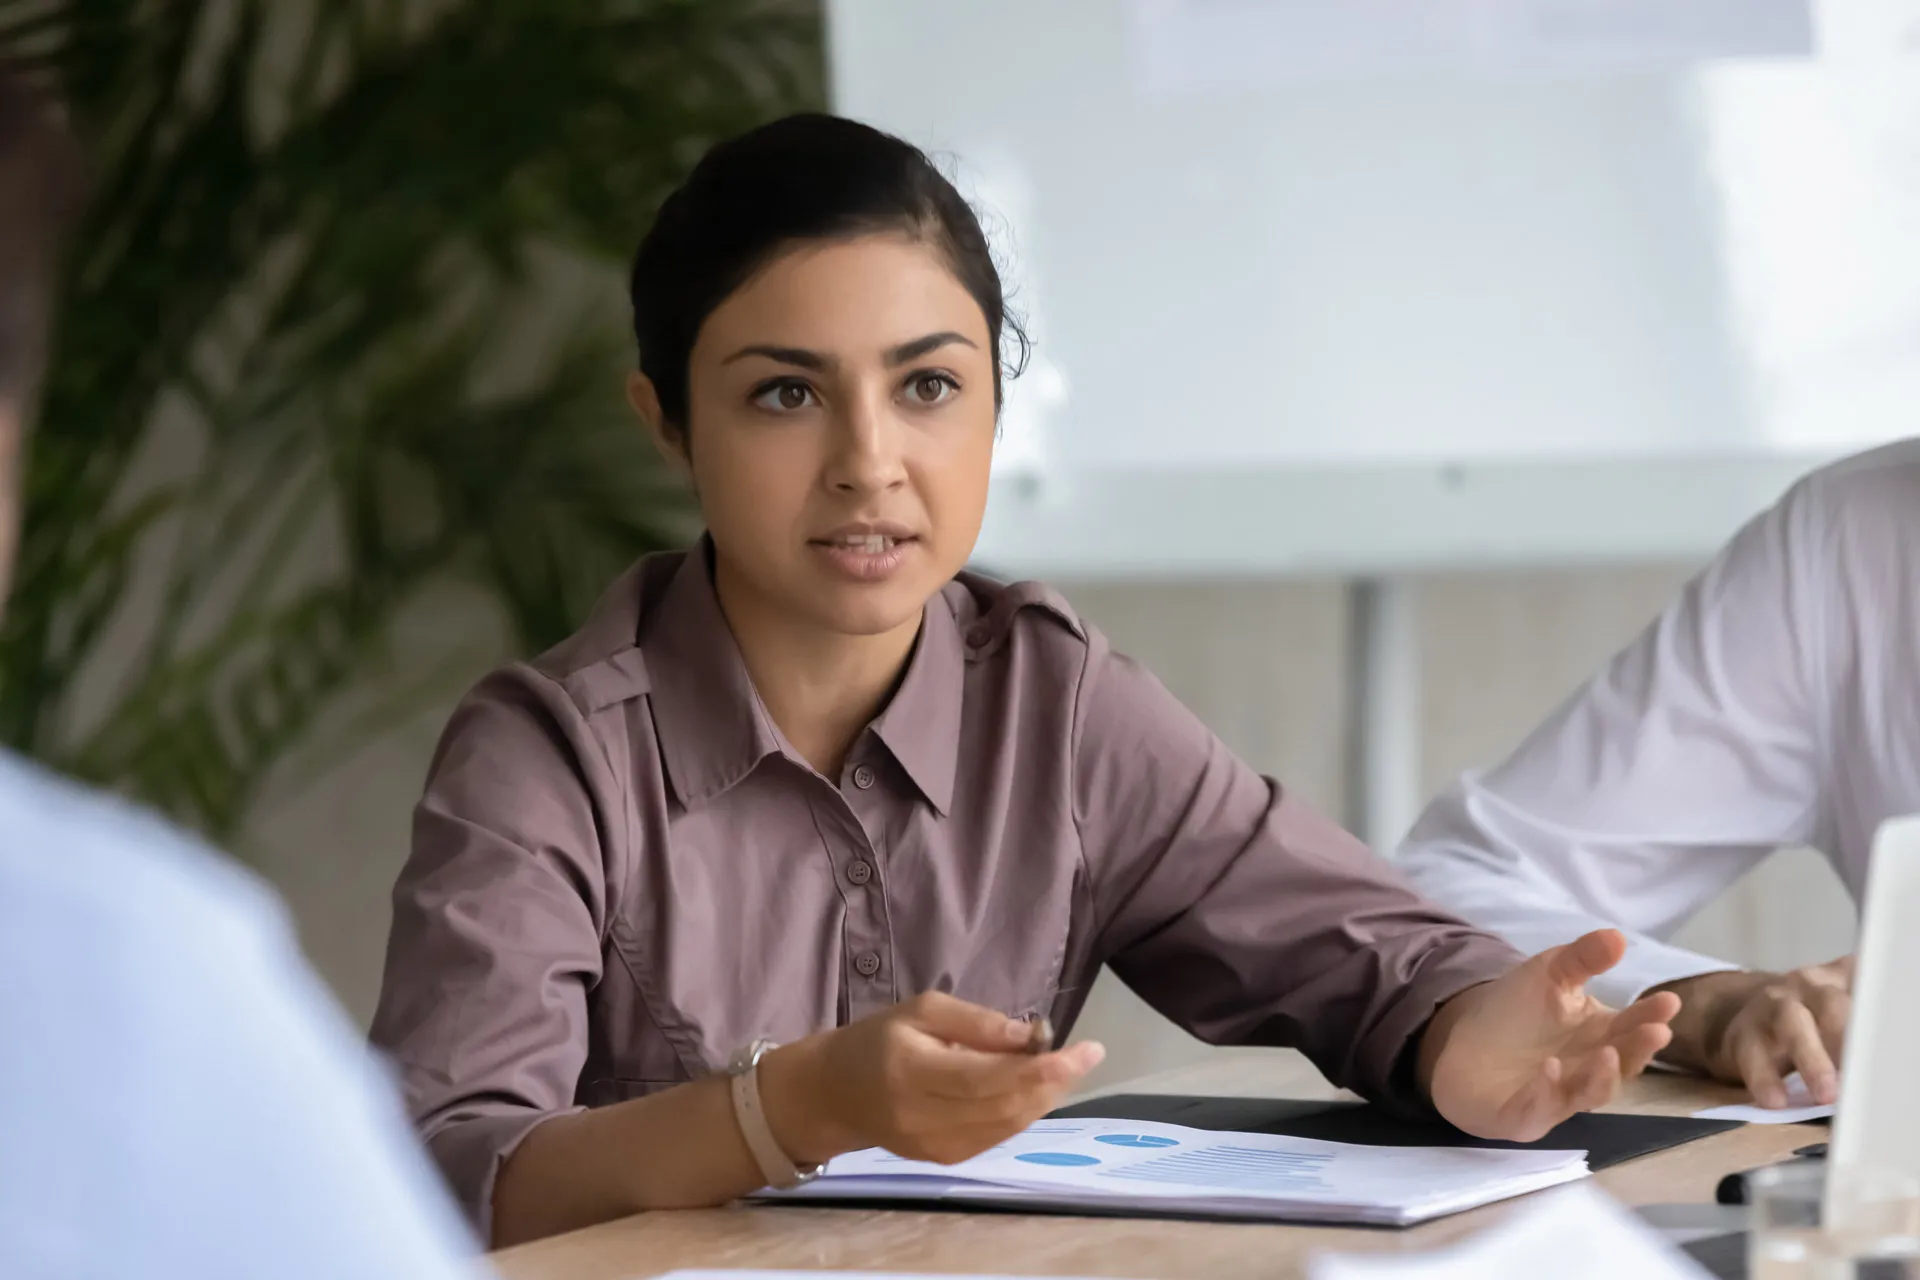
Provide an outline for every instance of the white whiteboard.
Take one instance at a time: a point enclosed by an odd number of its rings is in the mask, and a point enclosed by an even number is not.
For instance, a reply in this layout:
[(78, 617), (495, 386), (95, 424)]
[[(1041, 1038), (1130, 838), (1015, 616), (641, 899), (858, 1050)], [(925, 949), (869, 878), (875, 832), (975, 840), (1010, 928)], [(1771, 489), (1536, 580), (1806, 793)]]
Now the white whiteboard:
[[(1809, 464), (1920, 429), (1920, 63), (1896, 50), (1900, 8), (1920, 21), (1920, 0), (1829, 0), (1810, 18), (1806, 0), (1696, 0), (1703, 26), (1642, 32), (1616, 23), (1591, 45), (1498, 37), (1490, 13), (1672, 13), (1669, 0), (1351, 0), (1320, 58), (1274, 22), (1328, 11), (1318, 0), (829, 0), (830, 43), (836, 108), (930, 146), (992, 216), (1041, 360), (1011, 397), (1001, 469), (979, 558), (1000, 571), (1056, 575), (1359, 570), (1704, 554)], [(1220, 42), (1221, 77), (1206, 76), (1206, 27), (1226, 17), (1282, 32), (1271, 59), (1247, 55), (1254, 34)], [(1410, 8), (1475, 23), (1473, 40), (1411, 42), (1391, 18)], [(1365, 15), (1393, 37), (1369, 62)], [(1168, 48), (1181, 21), (1200, 52)]]

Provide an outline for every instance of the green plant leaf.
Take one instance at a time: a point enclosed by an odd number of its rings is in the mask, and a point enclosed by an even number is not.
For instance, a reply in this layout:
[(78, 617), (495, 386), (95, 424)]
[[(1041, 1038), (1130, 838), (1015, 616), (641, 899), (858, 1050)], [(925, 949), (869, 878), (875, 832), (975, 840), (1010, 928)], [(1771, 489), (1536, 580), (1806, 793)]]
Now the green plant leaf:
[(396, 647), (397, 620), (451, 583), (496, 606), (514, 648), (527, 653), (567, 635), (609, 580), (640, 553), (682, 543), (695, 528), (688, 498), (654, 458), (620, 398), (628, 338), (614, 298), (625, 258), (660, 200), (711, 141), (821, 99), (820, 21), (814, 4), (756, 0), (466, 0), (424, 6), (392, 0), (13, 0), (0, 6), (0, 52), (59, 79), (90, 147), (92, 200), (68, 265), (58, 341), (25, 480), (25, 535), (0, 641), (0, 741), (156, 806), (220, 838), (233, 835), (277, 767), (342, 758), (354, 741), (447, 696), (444, 655)]

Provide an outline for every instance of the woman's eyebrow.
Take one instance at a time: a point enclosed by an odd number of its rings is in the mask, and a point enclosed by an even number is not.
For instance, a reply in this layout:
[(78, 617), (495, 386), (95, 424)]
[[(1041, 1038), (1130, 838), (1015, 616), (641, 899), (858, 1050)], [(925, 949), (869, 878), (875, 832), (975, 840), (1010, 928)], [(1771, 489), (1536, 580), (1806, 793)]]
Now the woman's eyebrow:
[(816, 371), (823, 371), (835, 363), (821, 354), (807, 349), (756, 344), (743, 347), (725, 358), (721, 363), (730, 364), (749, 357), (762, 357), (781, 363)]
[(896, 367), (920, 358), (944, 346), (958, 344), (977, 349), (977, 345), (962, 334), (951, 331), (942, 331), (922, 337), (895, 347), (888, 351), (885, 358), (888, 367)]
[[(814, 371), (825, 371), (838, 363), (824, 354), (803, 348), (761, 344), (753, 344), (738, 349), (723, 360), (722, 364), (730, 364), (746, 358), (757, 357)], [(962, 334), (952, 331), (942, 331), (924, 336), (891, 348), (885, 354), (885, 363), (892, 368), (911, 362), (947, 345), (961, 345), (978, 350), (977, 344)]]

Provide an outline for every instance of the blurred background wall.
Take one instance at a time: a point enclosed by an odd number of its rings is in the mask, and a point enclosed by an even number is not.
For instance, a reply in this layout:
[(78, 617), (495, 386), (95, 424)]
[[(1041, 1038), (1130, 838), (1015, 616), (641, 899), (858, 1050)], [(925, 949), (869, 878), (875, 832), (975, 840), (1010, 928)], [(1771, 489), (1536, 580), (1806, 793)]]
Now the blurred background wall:
[[(368, 1017), (377, 991), (390, 884), (406, 852), (409, 811), (451, 700), (491, 664), (562, 636), (621, 563), (690, 531), (686, 499), (665, 483), (619, 400), (626, 355), (620, 274), (654, 204), (708, 142), (766, 117), (829, 100), (821, 7), (799, 0), (367, 0), (148, 4), (21, 0), (0, 12), (0, 49), (63, 79), (95, 148), (97, 201), (72, 272), (60, 349), (32, 462), (26, 557), (0, 636), (0, 740), (166, 811), (251, 861), (287, 895), (311, 955), (356, 1018)], [(1361, 651), (1347, 581), (1325, 568), (1180, 574), (1146, 563), (1061, 579), (1075, 605), (1157, 673), (1244, 757), (1333, 814), (1349, 813), (1354, 714), (1348, 692)], [(1519, 544), (1496, 565), (1428, 566), (1400, 574), (1416, 664), (1412, 786), (1429, 795), (1462, 768), (1493, 760), (1656, 612), (1706, 553), (1587, 555), (1579, 566), (1533, 567)], [(1748, 964), (1787, 967), (1846, 950), (1853, 910), (1817, 858), (1788, 850), (1689, 926), (1687, 941)], [(1112, 1046), (1109, 1079), (1179, 1062), (1200, 1049), (1108, 981), (1095, 995), (1082, 1029)], [(1870, 11), (1891, 19), (1895, 0), (1829, 0), (1816, 8), (1835, 30)], [(1129, 521), (1171, 543), (1191, 514), (1146, 504)], [(1049, 391), (1049, 324), (1040, 316), (1037, 387)], [(952, 23), (980, 9), (916, 0), (915, 7)], [(1013, 91), (979, 70), (978, 101)]]

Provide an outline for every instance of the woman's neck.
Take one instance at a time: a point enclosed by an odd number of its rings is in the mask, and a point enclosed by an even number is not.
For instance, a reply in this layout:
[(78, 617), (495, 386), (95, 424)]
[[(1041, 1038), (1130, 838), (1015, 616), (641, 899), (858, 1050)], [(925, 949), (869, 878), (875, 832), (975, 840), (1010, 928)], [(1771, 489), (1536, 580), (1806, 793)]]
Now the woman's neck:
[(919, 618), (891, 632), (868, 636), (849, 636), (773, 615), (756, 596), (716, 564), (715, 591), (757, 693), (786, 740), (824, 777), (836, 781), (854, 741), (891, 698), (919, 634)]

